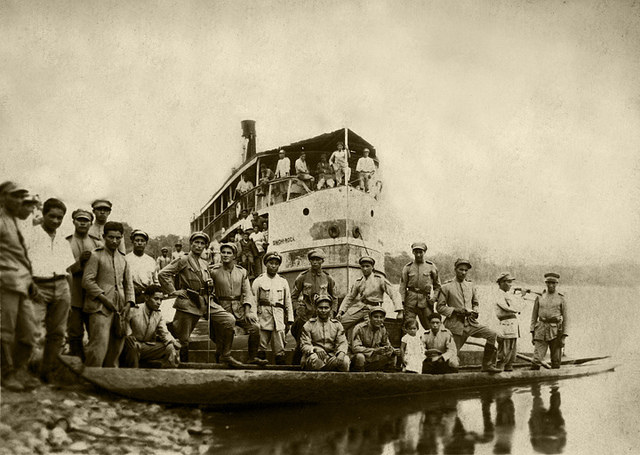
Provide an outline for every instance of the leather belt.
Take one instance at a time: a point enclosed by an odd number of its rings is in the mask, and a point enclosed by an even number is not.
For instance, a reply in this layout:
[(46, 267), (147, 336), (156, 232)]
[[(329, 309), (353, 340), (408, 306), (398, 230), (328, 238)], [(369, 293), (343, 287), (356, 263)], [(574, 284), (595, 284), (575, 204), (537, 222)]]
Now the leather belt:
[(548, 323), (559, 323), (560, 321), (561, 320), (557, 317), (545, 318), (538, 317), (541, 322)]
[(43, 278), (37, 277), (33, 277), (33, 281), (37, 284), (55, 282), (59, 280), (67, 278), (66, 277), (66, 275), (54, 275), (53, 277)]
[(411, 292), (427, 296), (428, 294), (429, 296), (429, 292), (425, 290), (420, 290), (419, 288), (411, 287), (407, 287), (406, 289)]
[(497, 318), (501, 321), (513, 319), (517, 319), (517, 316), (514, 314), (508, 314), (510, 315), (500, 316)]
[(279, 307), (284, 309), (285, 307), (283, 303), (277, 303), (273, 304), (269, 301), (264, 300), (261, 300), (258, 302), (258, 306), (264, 306), (275, 307)]
[(363, 298), (362, 301), (363, 303), (368, 305), (371, 306), (382, 306), (383, 304), (383, 302), (377, 302), (368, 300)]

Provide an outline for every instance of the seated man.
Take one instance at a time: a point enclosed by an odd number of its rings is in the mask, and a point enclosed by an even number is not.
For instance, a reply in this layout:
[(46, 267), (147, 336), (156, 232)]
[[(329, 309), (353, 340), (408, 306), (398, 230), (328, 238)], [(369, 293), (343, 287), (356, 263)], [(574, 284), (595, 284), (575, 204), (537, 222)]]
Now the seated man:
[(430, 330), (426, 331), (423, 337), (424, 339), (426, 351), (426, 359), (423, 364), (423, 373), (430, 374), (436, 374), (457, 373), (459, 365), (456, 346), (452, 333), (447, 329), (441, 326), (442, 319), (441, 315), (437, 313), (433, 313), (429, 318)]
[(160, 306), (163, 296), (162, 288), (158, 285), (153, 284), (144, 289), (144, 304), (131, 309), (130, 329), (132, 333), (126, 338), (122, 358), (123, 366), (138, 368), (140, 362), (146, 362), (156, 360), (162, 361), (162, 368), (174, 368), (178, 366), (177, 350), (181, 347), (180, 343), (171, 336), (162, 317)]
[(310, 173), (306, 161), (306, 153), (303, 151), (300, 156), (295, 162), (296, 176), (300, 180), (310, 188), (312, 188), (315, 179)]
[(341, 323), (336, 319), (330, 318), (332, 299), (327, 294), (316, 296), (315, 303), (317, 317), (311, 318), (304, 324), (300, 338), (302, 354), (302, 365), (304, 370), (327, 371), (341, 371), (345, 372), (349, 371), (350, 359), (346, 354), (348, 349), (348, 343)]
[(335, 182), (333, 172), (331, 167), (327, 161), (326, 154), (323, 153), (320, 158), (320, 160), (316, 168), (317, 176), (318, 180), (317, 189), (321, 189), (325, 187), (332, 188), (335, 186)]
[(384, 323), (386, 312), (381, 306), (371, 308), (368, 322), (363, 322), (355, 327), (352, 349), (354, 353), (352, 359), (353, 367), (353, 371), (379, 371), (393, 369), (396, 363), (396, 358), (397, 352), (391, 345)]

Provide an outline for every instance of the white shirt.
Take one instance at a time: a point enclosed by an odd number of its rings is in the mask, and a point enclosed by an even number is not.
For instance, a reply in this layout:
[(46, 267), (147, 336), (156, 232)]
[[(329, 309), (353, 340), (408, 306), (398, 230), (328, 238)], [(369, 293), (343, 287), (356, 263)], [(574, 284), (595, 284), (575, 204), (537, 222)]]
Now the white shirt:
[(412, 336), (408, 334), (406, 334), (402, 337), (401, 342), (406, 343), (405, 354), (405, 358), (406, 364), (405, 371), (410, 371), (418, 373), (422, 373), (422, 365), (425, 358), (425, 351), (424, 342), (421, 335)]
[(238, 184), (235, 191), (241, 194), (249, 191), (253, 188), (253, 184), (249, 181), (243, 181), (241, 180)]
[(334, 169), (339, 168), (344, 168), (348, 167), (347, 156), (347, 152), (346, 148), (341, 150), (337, 150), (333, 152), (329, 159), (329, 163), (333, 166)]
[(295, 168), (297, 173), (303, 173), (307, 174), (309, 173), (306, 161), (303, 161), (302, 158), (298, 158), (295, 163)]
[(25, 231), (25, 244), (26, 242), (29, 257), (32, 263), (33, 276), (39, 278), (51, 278), (55, 276), (64, 276), (68, 275), (67, 268), (73, 264), (75, 260), (71, 249), (69, 243), (59, 231), (56, 232), (53, 238), (45, 231), (41, 225), (37, 225)]
[(181, 252), (175, 251), (173, 251), (171, 256), (172, 260), (174, 260), (179, 258), (183, 256), (188, 254), (188, 252), (180, 251)]
[(124, 256), (130, 268), (132, 277), (134, 284), (142, 287), (146, 287), (152, 284), (158, 284), (156, 262), (149, 255), (145, 254), (138, 256), (132, 252)]
[(275, 175), (276, 178), (282, 178), (290, 175), (290, 159), (287, 157), (278, 160)]
[(358, 161), (356, 167), (356, 171), (359, 172), (375, 172), (376, 168), (375, 163), (373, 159), (369, 157), (361, 157)]
[(267, 240), (266, 239), (265, 233), (266, 232), (263, 231), (259, 232), (254, 232), (250, 235), (250, 239), (253, 240), (256, 246), (259, 253), (263, 253), (265, 251), (264, 248), (264, 244)]
[(247, 216), (246, 218), (241, 220), (240, 225), (240, 226), (243, 231), (249, 229), (253, 229), (252, 218), (251, 216)]

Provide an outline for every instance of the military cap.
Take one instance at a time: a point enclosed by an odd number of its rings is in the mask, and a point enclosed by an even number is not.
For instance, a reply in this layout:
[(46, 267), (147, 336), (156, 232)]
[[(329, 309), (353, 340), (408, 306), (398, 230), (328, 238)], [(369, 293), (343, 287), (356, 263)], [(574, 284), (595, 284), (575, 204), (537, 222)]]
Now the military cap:
[(375, 261), (372, 257), (366, 256), (364, 256), (359, 259), (358, 263), (362, 266), (363, 263), (370, 263), (372, 266), (375, 265)]
[(112, 206), (111, 202), (105, 199), (97, 199), (99, 200), (94, 200), (91, 205), (93, 209), (102, 208), (107, 208), (111, 210)]
[(546, 273), (544, 276), (545, 278), (545, 282), (559, 283), (559, 278), (560, 278), (559, 274), (551, 272), (550, 273)]
[(308, 252), (307, 256), (310, 261), (313, 257), (319, 258), (324, 260), (326, 256), (323, 250), (318, 248), (319, 249), (314, 249)]
[(411, 246), (411, 250), (420, 249), (426, 252), (428, 248), (427, 247), (426, 243), (422, 242), (414, 242)]
[(272, 259), (276, 259), (281, 265), (282, 261), (282, 258), (280, 254), (276, 252), (269, 252), (264, 256), (263, 263), (266, 264), (267, 264), (268, 261)]
[(456, 268), (461, 265), (468, 265), (469, 268), (472, 268), (472, 266), (470, 262), (466, 259), (458, 258), (455, 263), (455, 266)]
[(168, 247), (163, 247), (162, 246), (161, 251), (168, 251)]
[(233, 252), (234, 255), (237, 255), (237, 247), (234, 243), (228, 242), (226, 243), (222, 243), (220, 246), (220, 250), (221, 252), (223, 248), (230, 248)]
[(94, 217), (93, 213), (87, 210), (81, 209), (77, 209), (72, 212), (72, 218), (73, 220), (78, 219), (86, 219), (90, 221), (93, 221)]
[(316, 306), (320, 304), (319, 303), (324, 301), (332, 303), (332, 299), (328, 294), (324, 293), (322, 294), (317, 294), (314, 299), (314, 303)]
[(0, 185), (0, 194), (11, 194), (20, 192), (24, 192), (28, 193), (28, 190), (23, 186), (14, 182), (10, 181), (6, 181), (1, 184)]
[(503, 281), (514, 281), (515, 279), (515, 277), (513, 277), (507, 272), (503, 273), (501, 273), (497, 279), (496, 282), (499, 283)]
[(195, 231), (197, 232), (192, 233), (190, 237), (189, 238), (189, 242), (192, 243), (195, 239), (199, 238), (203, 239), (208, 245), (210, 243), (210, 239), (208, 235), (206, 233), (199, 231)]
[(130, 240), (131, 238), (132, 242), (135, 236), (140, 236), (144, 237), (147, 242), (149, 239), (149, 237), (147, 233), (139, 229), (136, 229), (132, 231), (130, 235)]
[(383, 313), (384, 316), (386, 316), (386, 310), (381, 306), (374, 306), (370, 308), (369, 313), (371, 315), (373, 315), (373, 313), (379, 312)]

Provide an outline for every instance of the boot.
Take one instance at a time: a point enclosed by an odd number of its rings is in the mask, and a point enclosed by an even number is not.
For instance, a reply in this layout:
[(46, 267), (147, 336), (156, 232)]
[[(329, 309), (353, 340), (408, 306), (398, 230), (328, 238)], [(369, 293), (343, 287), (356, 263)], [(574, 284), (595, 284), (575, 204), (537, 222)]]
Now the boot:
[(286, 354), (284, 353), (280, 354), (275, 356), (275, 364), (278, 365), (286, 365)]
[(41, 381), (36, 378), (28, 373), (26, 367), (18, 369), (15, 373), (14, 377), (22, 384), (25, 390), (30, 390), (38, 387), (42, 385)]
[(179, 354), (180, 363), (185, 363), (189, 361), (189, 346), (187, 342), (180, 347)]
[(258, 353), (259, 341), (259, 331), (254, 333), (250, 333), (248, 339), (248, 364), (252, 364), (260, 366), (264, 366), (270, 363), (266, 359), (266, 354), (263, 350), (263, 357), (259, 357)]
[(69, 355), (78, 357), (84, 362), (85, 359), (83, 345), (81, 340), (74, 339), (70, 339), (69, 342)]
[(495, 347), (487, 344), (484, 351), (482, 362), (482, 371), (492, 374), (499, 373), (502, 371), (495, 367), (496, 350)]
[(227, 328), (222, 330), (217, 336), (217, 339), (221, 346), (221, 350), (220, 363), (230, 368), (244, 368), (245, 365), (232, 357), (231, 353), (234, 335), (234, 331), (233, 328)]
[(21, 392), (25, 391), (25, 388), (21, 381), (17, 379), (15, 372), (12, 372), (5, 375), (2, 379), (1, 383), (2, 387), (15, 392)]

